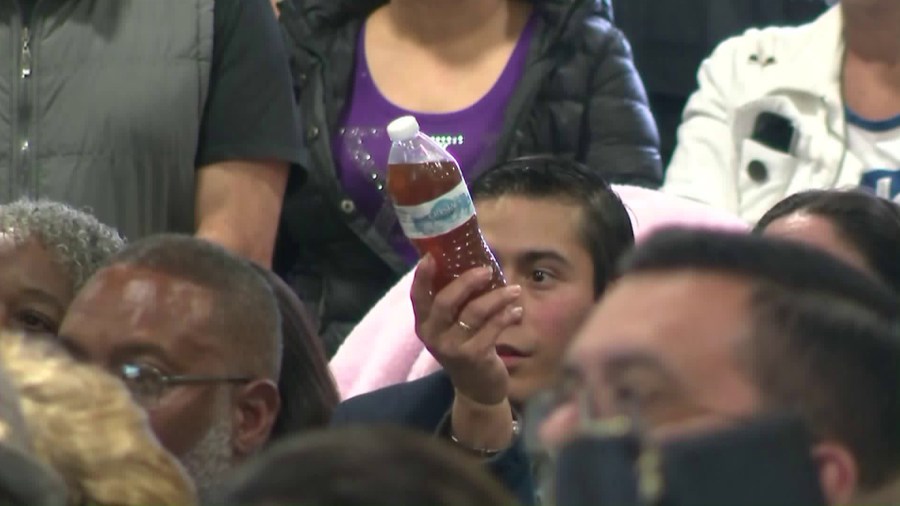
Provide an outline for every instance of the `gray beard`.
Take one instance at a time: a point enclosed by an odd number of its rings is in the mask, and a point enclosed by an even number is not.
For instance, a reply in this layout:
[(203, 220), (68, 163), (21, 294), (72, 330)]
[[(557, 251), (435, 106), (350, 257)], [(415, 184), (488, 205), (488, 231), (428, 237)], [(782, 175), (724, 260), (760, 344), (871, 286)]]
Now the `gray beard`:
[(188, 473), (194, 480), (198, 496), (201, 502), (215, 495), (217, 489), (222, 483), (224, 478), (233, 468), (235, 461), (232, 446), (232, 420), (229, 410), (221, 409), (213, 424), (207, 432), (195, 446), (181, 456), (180, 460)]

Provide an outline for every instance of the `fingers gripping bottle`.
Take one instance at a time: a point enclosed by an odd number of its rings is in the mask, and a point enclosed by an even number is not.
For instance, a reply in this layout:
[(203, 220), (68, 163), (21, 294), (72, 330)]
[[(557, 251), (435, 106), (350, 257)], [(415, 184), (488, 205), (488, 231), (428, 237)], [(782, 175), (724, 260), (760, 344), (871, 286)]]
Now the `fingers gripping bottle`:
[(421, 132), (415, 117), (405, 116), (390, 122), (388, 132), (392, 143), (388, 163), (387, 187), (403, 231), (423, 257), (430, 252), (436, 263), (437, 269), (433, 290), (437, 292), (467, 270), (481, 266), (492, 266), (493, 277), (486, 291), (506, 285), (506, 281), (493, 255), (484, 240), (478, 225), (474, 206), (456, 159), (431, 138)]

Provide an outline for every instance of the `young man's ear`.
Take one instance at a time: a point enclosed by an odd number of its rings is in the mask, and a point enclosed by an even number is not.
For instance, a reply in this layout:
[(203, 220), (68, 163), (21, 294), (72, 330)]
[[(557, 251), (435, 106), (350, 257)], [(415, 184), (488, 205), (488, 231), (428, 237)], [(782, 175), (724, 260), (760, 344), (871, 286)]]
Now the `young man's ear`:
[(251, 455), (259, 450), (267, 443), (280, 410), (280, 398), (278, 388), (271, 380), (256, 380), (242, 387), (237, 395), (235, 403), (235, 422), (233, 432), (233, 446), (237, 457), (241, 458)]
[(845, 446), (833, 442), (828, 441), (814, 445), (812, 451), (812, 457), (818, 468), (821, 486), (826, 500), (829, 505), (841, 505), (850, 504), (857, 493), (859, 471), (856, 459)]

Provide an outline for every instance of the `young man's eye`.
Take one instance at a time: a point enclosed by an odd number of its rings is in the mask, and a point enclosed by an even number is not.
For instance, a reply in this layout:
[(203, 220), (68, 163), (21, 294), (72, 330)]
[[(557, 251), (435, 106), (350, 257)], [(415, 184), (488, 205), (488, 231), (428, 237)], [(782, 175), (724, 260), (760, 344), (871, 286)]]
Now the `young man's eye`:
[(545, 271), (539, 270), (534, 270), (531, 275), (532, 281), (540, 283), (546, 281), (549, 276)]

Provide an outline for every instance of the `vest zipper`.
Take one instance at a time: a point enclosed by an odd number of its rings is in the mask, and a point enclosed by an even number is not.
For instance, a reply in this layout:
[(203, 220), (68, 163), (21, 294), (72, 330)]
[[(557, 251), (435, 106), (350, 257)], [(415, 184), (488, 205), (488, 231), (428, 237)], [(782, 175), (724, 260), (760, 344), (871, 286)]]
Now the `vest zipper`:
[(21, 72), (21, 78), (25, 79), (31, 76), (31, 67), (30, 28), (24, 26), (22, 36)]
[(19, 189), (18, 193), (23, 196), (34, 197), (33, 185), (31, 180), (30, 145), (31, 112), (32, 112), (30, 79), (32, 74), (32, 66), (31, 31), (30, 27), (26, 26), (22, 28), (20, 63), (20, 79), (21, 101), (19, 106), (18, 137), (18, 157), (19, 161), (16, 175)]

